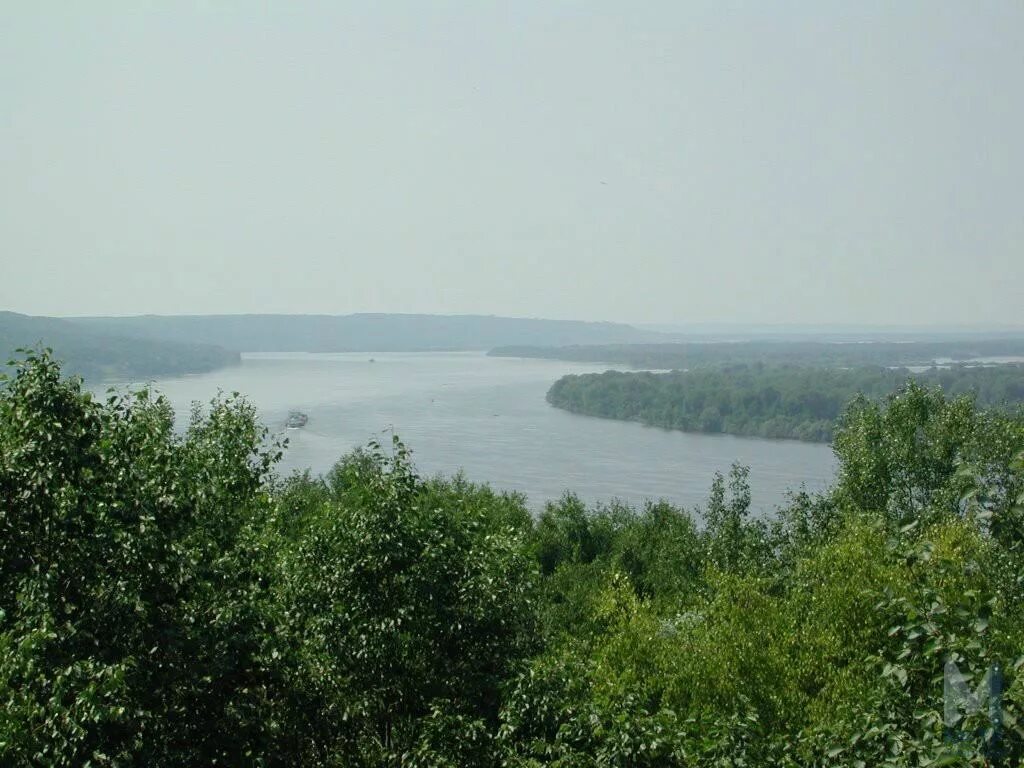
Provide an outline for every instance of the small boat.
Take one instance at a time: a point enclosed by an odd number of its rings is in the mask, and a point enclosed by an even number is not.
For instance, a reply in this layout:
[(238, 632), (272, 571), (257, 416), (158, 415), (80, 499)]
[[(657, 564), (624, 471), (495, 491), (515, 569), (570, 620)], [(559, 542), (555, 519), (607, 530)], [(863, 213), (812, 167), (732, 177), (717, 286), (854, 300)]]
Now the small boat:
[(300, 411), (291, 411), (288, 416), (286, 422), (286, 427), (289, 429), (298, 429), (304, 427), (308, 420), (308, 416)]

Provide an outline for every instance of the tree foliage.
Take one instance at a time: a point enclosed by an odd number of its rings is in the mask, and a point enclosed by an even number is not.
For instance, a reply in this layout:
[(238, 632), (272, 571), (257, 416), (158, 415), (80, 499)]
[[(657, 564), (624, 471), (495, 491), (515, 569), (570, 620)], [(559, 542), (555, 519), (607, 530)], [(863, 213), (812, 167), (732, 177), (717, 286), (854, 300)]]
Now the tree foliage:
[[(1024, 756), (1024, 551), (1024, 423), (913, 384), (883, 402), (854, 401), (841, 419), (835, 446), (841, 468), (834, 487), (821, 495), (797, 494), (770, 521), (751, 517), (749, 475), (742, 465), (712, 479), (707, 504), (690, 512), (665, 503), (588, 505), (568, 494), (531, 519), (523, 499), (455, 478), (421, 478), (401, 441), (350, 453), (323, 477), (273, 474), (277, 454), (250, 407), (238, 396), (220, 397), (177, 430), (166, 401), (146, 391), (98, 402), (45, 355), (29, 355), (0, 392), (0, 764), (17, 765), (718, 766), (868, 766), (1017, 765)], [(1001, 723), (990, 722), (984, 709), (946, 712), (943, 679), (951, 662), (973, 687), (998, 664), (1004, 677)]]
[(581, 414), (641, 422), (649, 425), (689, 431), (830, 442), (836, 423), (850, 400), (859, 395), (875, 403), (902, 389), (910, 380), (922, 386), (939, 388), (948, 396), (968, 395), (979, 405), (1006, 411), (1024, 404), (1024, 365), (936, 368), (916, 374), (903, 369), (872, 368), (838, 369), (734, 364), (725, 366), (664, 373), (607, 371), (601, 374), (566, 375), (553, 384), (546, 396), (551, 405)]

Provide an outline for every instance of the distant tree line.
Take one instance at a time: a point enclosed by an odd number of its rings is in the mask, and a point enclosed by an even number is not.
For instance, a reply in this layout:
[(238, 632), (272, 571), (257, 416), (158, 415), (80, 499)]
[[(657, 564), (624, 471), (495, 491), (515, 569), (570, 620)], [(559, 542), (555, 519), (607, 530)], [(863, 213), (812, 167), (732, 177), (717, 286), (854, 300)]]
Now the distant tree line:
[(912, 373), (907, 370), (870, 367), (839, 369), (753, 364), (737, 364), (668, 373), (608, 371), (601, 374), (566, 375), (553, 384), (546, 397), (553, 406), (586, 415), (635, 421), (654, 426), (687, 431), (827, 442), (831, 440), (837, 419), (851, 399), (859, 395), (875, 401), (898, 390), (910, 379), (923, 385), (940, 387), (948, 396), (969, 394), (985, 407), (1012, 408), (1024, 403), (1024, 366), (1010, 364), (987, 367), (956, 366)]
[(246, 352), (352, 352), (484, 350), (508, 344), (549, 345), (627, 343), (661, 340), (664, 335), (623, 324), (471, 315), (433, 315), (370, 313), (347, 315), (248, 315), (97, 317), (76, 318), (75, 323), (85, 328), (113, 334), (160, 341), (201, 342)]
[(935, 341), (845, 343), (824, 341), (762, 340), (755, 341), (606, 344), (566, 346), (508, 346), (495, 348), (488, 354), (496, 356), (553, 359), (581, 362), (620, 364), (635, 368), (674, 370), (691, 369), (712, 365), (745, 363), (784, 364), (821, 367), (901, 366), (930, 366), (937, 361), (966, 361), (977, 358), (998, 357), (1024, 357), (1024, 338), (1007, 337), (996, 339), (971, 339)]
[(114, 379), (139, 381), (157, 377), (206, 372), (240, 363), (240, 354), (214, 345), (189, 342), (139, 338), (107, 332), (100, 328), (86, 327), (72, 320), (30, 316), (0, 311), (0, 372), (17, 349), (47, 346), (63, 361), (67, 370), (95, 382)]
[[(177, 431), (168, 402), (147, 390), (98, 401), (47, 356), (31, 355), (0, 390), (0, 764), (7, 766), (337, 766), (565, 768), (572, 766), (684, 767), (757, 766), (1019, 766), (1024, 752), (1024, 420), (913, 383), (880, 403), (858, 399), (842, 415), (834, 444), (839, 467), (834, 485), (823, 494), (796, 493), (772, 521), (752, 517), (746, 467), (711, 477), (708, 502), (692, 512), (663, 503), (588, 506), (570, 494), (532, 518), (522, 498), (455, 478), (422, 478), (399, 440), (350, 453), (323, 477), (275, 475), (279, 452), (244, 399), (217, 399)], [(946, 709), (943, 678), (950, 661), (974, 688), (992, 669), (1003, 669), (1000, 715), (993, 721), (986, 706)]]

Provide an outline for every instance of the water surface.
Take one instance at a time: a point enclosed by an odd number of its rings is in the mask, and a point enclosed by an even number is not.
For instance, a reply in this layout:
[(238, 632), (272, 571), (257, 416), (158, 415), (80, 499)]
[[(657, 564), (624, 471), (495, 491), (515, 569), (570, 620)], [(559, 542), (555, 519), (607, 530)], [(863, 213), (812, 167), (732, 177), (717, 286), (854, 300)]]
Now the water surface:
[[(726, 472), (733, 460), (750, 465), (754, 508), (765, 512), (784, 500), (787, 489), (821, 489), (833, 476), (834, 460), (828, 445), (714, 435), (694, 434), (572, 414), (547, 405), (545, 391), (562, 374), (604, 371), (608, 366), (559, 361), (490, 357), (480, 353), (380, 353), (372, 355), (361, 354), (245, 354), (241, 365), (206, 374), (156, 380), (155, 387), (169, 398), (182, 424), (186, 423), (192, 401), (207, 401), (220, 390), (245, 393), (270, 429), (286, 433), (290, 443), (282, 462), (282, 470), (309, 468), (318, 474), (328, 469), (340, 456), (371, 439), (389, 441), (393, 429), (412, 450), (417, 467), (426, 474), (463, 470), (469, 479), (525, 493), (534, 509), (570, 489), (589, 501), (617, 498), (633, 502), (663, 498), (690, 508), (705, 501), (714, 471)], [(284, 430), (285, 419), (292, 408), (309, 414), (308, 426), (300, 430)]]

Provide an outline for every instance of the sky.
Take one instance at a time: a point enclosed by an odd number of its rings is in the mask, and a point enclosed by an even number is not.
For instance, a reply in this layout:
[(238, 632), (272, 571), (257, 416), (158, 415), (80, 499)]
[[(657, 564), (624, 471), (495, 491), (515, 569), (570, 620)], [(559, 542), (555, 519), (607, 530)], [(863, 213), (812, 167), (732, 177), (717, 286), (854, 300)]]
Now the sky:
[(109, 2), (81, 4), (0, 0), (0, 309), (48, 315), (114, 314), (430, 312), (662, 323), (1023, 325), (1024, 310), (1024, 2), (1002, 2), (738, 2), (517, 0), (509, 2)]

